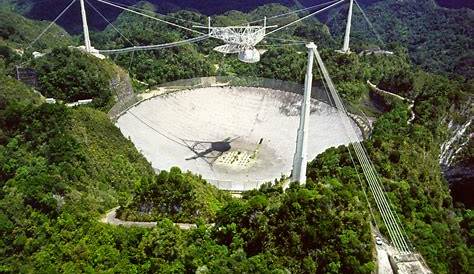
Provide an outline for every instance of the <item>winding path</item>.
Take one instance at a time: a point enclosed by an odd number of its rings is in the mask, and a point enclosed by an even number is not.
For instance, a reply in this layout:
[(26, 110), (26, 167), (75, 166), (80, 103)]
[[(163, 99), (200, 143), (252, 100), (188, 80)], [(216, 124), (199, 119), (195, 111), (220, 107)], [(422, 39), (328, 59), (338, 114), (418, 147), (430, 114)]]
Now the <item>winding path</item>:
[(415, 113), (413, 112), (414, 102), (414, 101), (401, 96), (397, 94), (386, 91), (379, 88), (374, 84), (371, 83), (370, 80), (367, 80), (367, 84), (370, 86), (373, 91), (382, 96), (384, 95), (388, 95), (400, 100), (404, 102), (408, 102), (409, 103), (408, 110), (410, 111), (411, 115), (410, 119), (408, 120), (407, 124), (411, 124), (412, 122), (415, 118)]
[[(150, 228), (156, 226), (158, 222), (143, 222), (125, 221), (121, 220), (116, 217), (116, 212), (119, 207), (115, 207), (106, 213), (105, 217), (101, 218), (101, 222), (104, 223), (117, 226), (131, 227), (133, 226)], [(196, 224), (186, 223), (173, 223), (181, 229), (186, 230), (192, 229), (197, 227)], [(209, 224), (212, 225), (214, 224)]]

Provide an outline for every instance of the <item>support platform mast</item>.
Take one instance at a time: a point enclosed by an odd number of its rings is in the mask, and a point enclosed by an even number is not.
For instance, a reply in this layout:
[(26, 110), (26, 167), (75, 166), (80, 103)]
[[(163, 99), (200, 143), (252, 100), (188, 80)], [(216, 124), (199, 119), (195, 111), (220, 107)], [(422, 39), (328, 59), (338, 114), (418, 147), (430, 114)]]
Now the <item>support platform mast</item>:
[(88, 26), (87, 17), (84, 0), (79, 0), (81, 9), (81, 14), (83, 27), (84, 41), (84, 46), (79, 47), (79, 48), (87, 53), (92, 54), (92, 55), (101, 59), (104, 59), (105, 57), (104, 55), (100, 54), (98, 50), (93, 47), (92, 47), (89, 34), (89, 30)]
[(291, 181), (296, 182), (305, 183), (306, 179), (306, 175), (308, 156), (307, 152), (308, 148), (308, 141), (309, 119), (310, 114), (311, 102), (312, 78), (313, 78), (312, 71), (313, 67), (314, 53), (316, 49), (316, 45), (312, 42), (306, 45), (308, 51), (308, 59), (306, 75), (305, 77), (304, 94), (303, 102), (301, 108), (300, 120), (298, 132), (297, 131), (296, 149), (294, 157), (293, 162), (292, 176)]
[(353, 6), (354, 0), (349, 0), (349, 6), (347, 18), (347, 22), (346, 26), (344, 39), (343, 46), (341, 50), (337, 50), (337, 52), (345, 54), (349, 54), (351, 53), (350, 48), (350, 40), (351, 26), (353, 10)]

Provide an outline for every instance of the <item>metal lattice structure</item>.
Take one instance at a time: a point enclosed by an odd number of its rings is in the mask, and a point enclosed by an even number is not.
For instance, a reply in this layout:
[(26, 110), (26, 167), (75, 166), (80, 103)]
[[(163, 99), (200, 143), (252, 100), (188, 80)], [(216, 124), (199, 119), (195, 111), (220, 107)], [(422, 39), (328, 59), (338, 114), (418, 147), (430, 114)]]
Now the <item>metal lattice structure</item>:
[(226, 43), (224, 51), (222, 48), (223, 46), (216, 48), (217, 51), (225, 53), (236, 53), (253, 47), (261, 41), (262, 41), (265, 36), (265, 26), (231, 26), (229, 27), (214, 27), (210, 28), (209, 35), (214, 38), (224, 41)]
[(242, 62), (251, 63), (257, 63), (260, 59), (260, 52), (254, 47), (266, 37), (266, 29), (275, 26), (266, 26), (266, 17), (264, 20), (263, 26), (235, 26), (215, 27), (211, 27), (210, 18), (209, 18), (207, 27), (196, 27), (203, 28), (208, 28), (208, 36), (222, 41), (226, 44), (214, 48), (215, 51), (226, 54), (238, 53), (239, 58)]

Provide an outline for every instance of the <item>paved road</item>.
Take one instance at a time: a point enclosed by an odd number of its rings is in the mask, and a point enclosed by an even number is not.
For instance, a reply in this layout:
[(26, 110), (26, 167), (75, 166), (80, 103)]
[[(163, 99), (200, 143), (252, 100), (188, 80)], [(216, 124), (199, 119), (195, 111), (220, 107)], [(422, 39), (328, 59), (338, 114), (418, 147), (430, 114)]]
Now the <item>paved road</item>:
[(380, 234), (376, 229), (372, 227), (372, 237), (375, 239), (377, 236), (381, 238), (382, 242), (382, 245), (377, 245), (376, 243), (377, 260), (377, 264), (378, 274), (392, 274), (394, 273), (391, 266), (388, 256), (389, 252), (393, 252), (393, 249), (388, 243)]
[[(102, 223), (110, 224), (112, 225), (129, 227), (133, 226), (142, 227), (152, 227), (156, 226), (157, 222), (142, 222), (124, 221), (117, 218), (116, 217), (116, 212), (119, 207), (115, 207), (108, 212), (107, 213), (101, 220)], [(181, 229), (187, 230), (189, 229), (196, 228), (196, 224), (184, 223), (173, 223), (176, 225)]]
[(388, 256), (386, 249), (385, 243), (381, 244), (383, 245), (376, 245), (377, 256), (378, 274), (392, 274), (394, 273), (390, 264)]
[[(141, 227), (146, 227), (151, 228), (156, 226), (157, 222), (141, 222), (125, 221), (121, 220), (116, 217), (116, 212), (119, 207), (115, 207), (108, 212), (101, 220), (102, 223), (119, 226), (130, 227), (134, 226)], [(392, 274), (394, 273), (391, 267), (388, 257), (388, 253), (391, 248), (381, 236), (383, 241), (383, 245), (376, 245), (377, 256), (378, 274)], [(196, 224), (184, 223), (174, 223), (181, 229), (186, 230), (196, 228)], [(378, 235), (374, 229), (372, 234), (374, 238)], [(213, 226), (215, 224), (209, 224), (209, 226)]]
[(367, 82), (372, 89), (376, 92), (387, 95), (392, 96), (398, 99), (409, 103), (408, 109), (410, 112), (410, 117), (407, 123), (407, 124), (411, 124), (411, 123), (415, 118), (415, 114), (413, 110), (414, 105), (414, 101), (403, 97), (397, 94), (392, 93), (378, 88), (377, 86), (373, 84), (368, 80), (367, 81)]

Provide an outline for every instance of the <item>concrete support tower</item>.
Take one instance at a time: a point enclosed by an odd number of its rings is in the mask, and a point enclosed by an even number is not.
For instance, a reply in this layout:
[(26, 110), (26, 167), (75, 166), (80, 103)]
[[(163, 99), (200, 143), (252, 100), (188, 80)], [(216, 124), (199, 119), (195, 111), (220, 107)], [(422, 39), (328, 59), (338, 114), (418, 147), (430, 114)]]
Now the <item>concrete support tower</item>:
[(87, 53), (91, 53), (91, 44), (89, 36), (89, 32), (86, 13), (85, 7), (84, 0), (80, 0), (81, 10), (82, 19), (84, 36), (85, 44), (85, 49)]
[(311, 97), (312, 81), (313, 76), (312, 73), (313, 66), (314, 52), (316, 49), (316, 45), (312, 42), (306, 45), (308, 49), (308, 59), (306, 76), (305, 81), (304, 99), (301, 108), (300, 120), (296, 143), (296, 149), (293, 162), (292, 176), (291, 181), (297, 181), (303, 184), (306, 182), (307, 158), (308, 136), (308, 130), (310, 114)]
[(341, 52), (345, 53), (349, 53), (350, 51), (349, 44), (350, 40), (351, 24), (353, 9), (353, 0), (349, 0), (349, 8), (346, 27), (344, 40), (343, 47), (341, 51)]

